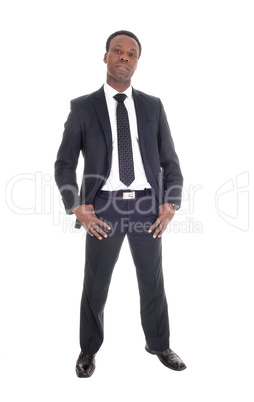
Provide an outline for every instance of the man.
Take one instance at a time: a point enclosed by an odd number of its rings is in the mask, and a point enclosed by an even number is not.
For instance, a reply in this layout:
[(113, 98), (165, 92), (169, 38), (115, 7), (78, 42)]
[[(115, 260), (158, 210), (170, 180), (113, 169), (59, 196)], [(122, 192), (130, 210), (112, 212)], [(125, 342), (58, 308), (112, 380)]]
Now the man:
[[(55, 165), (55, 176), (67, 213), (76, 215), (76, 227), (83, 227), (87, 230), (86, 249), (85, 276), (81, 303), (80, 326), (80, 338), (81, 352), (76, 364), (76, 372), (79, 377), (86, 378), (91, 376), (95, 369), (95, 356), (103, 341), (103, 315), (112, 273), (124, 239), (127, 236), (136, 269), (141, 303), (141, 319), (146, 341), (145, 349), (150, 353), (158, 356), (161, 362), (171, 369), (180, 371), (186, 368), (185, 364), (169, 347), (169, 328), (167, 304), (163, 281), (161, 249), (161, 237), (167, 226), (180, 206), (183, 179), (164, 110), (160, 100), (131, 88), (131, 79), (137, 67), (141, 51), (141, 45), (137, 37), (129, 31), (117, 31), (107, 39), (104, 61), (107, 65), (107, 77), (105, 85), (96, 92), (73, 100)], [(76, 179), (76, 168), (81, 150), (85, 161), (84, 173), (79, 195)]]

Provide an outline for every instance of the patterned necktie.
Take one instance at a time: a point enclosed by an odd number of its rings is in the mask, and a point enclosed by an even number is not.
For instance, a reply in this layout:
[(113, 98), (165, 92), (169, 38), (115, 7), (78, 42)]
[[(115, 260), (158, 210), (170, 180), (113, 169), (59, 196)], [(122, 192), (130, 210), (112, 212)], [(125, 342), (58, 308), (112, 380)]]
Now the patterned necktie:
[(135, 178), (134, 171), (133, 157), (130, 130), (129, 124), (128, 113), (124, 103), (126, 96), (125, 94), (118, 94), (113, 97), (118, 101), (116, 113), (117, 117), (117, 131), (118, 147), (118, 151), (119, 169), (120, 181), (128, 187), (129, 187)]

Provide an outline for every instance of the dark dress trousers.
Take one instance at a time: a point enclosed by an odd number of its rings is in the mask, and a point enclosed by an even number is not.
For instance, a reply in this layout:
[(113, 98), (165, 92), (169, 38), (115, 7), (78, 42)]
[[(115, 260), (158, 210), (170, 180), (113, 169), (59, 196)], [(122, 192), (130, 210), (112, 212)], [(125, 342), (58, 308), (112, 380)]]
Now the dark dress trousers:
[[(80, 327), (80, 342), (82, 351), (87, 354), (95, 354), (99, 349), (103, 341), (103, 315), (112, 273), (120, 251), (123, 240), (127, 236), (136, 269), (140, 295), (142, 325), (148, 346), (153, 350), (162, 351), (169, 347), (169, 329), (167, 305), (163, 282), (161, 250), (161, 239), (152, 237), (148, 230), (157, 218), (159, 205), (163, 203), (172, 203), (180, 206), (183, 181), (179, 163), (162, 103), (158, 98), (133, 89), (133, 95), (137, 119), (140, 151), (147, 179), (152, 188), (145, 190), (143, 198), (131, 199), (114, 198), (111, 193), (100, 191), (110, 174), (112, 155), (112, 134), (104, 91), (103, 87), (94, 93), (80, 97), (71, 101), (71, 110), (65, 125), (64, 133), (55, 164), (55, 179), (61, 194), (67, 214), (71, 214), (74, 207), (81, 204), (93, 204), (97, 216), (111, 225), (107, 239), (99, 240), (94, 236), (86, 235), (86, 257), (84, 283), (81, 304)], [(79, 192), (76, 176), (76, 171), (81, 150), (85, 161), (82, 184)], [(76, 219), (76, 227), (82, 226)]]

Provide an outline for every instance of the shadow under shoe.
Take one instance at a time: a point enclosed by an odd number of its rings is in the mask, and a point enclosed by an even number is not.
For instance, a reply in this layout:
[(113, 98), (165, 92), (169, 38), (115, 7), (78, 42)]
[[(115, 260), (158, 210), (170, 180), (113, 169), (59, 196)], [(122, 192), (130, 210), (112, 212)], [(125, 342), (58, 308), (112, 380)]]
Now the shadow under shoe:
[(186, 366), (179, 356), (172, 350), (170, 348), (162, 352), (154, 351), (149, 348), (147, 344), (144, 349), (149, 353), (155, 355), (157, 355), (158, 359), (167, 367), (173, 370), (177, 371), (181, 371), (187, 368), (186, 367)]
[(94, 372), (95, 368), (95, 355), (85, 355), (81, 350), (81, 352), (76, 363), (76, 373), (79, 378), (87, 378), (91, 377)]

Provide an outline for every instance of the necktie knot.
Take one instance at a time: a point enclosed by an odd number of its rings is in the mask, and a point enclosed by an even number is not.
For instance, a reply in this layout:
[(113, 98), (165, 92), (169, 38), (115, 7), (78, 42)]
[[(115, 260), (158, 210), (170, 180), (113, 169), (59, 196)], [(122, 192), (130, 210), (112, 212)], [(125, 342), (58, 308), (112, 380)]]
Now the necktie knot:
[(123, 103), (125, 100), (127, 96), (125, 95), (127, 94), (119, 93), (114, 96), (114, 97), (117, 101), (118, 102)]

